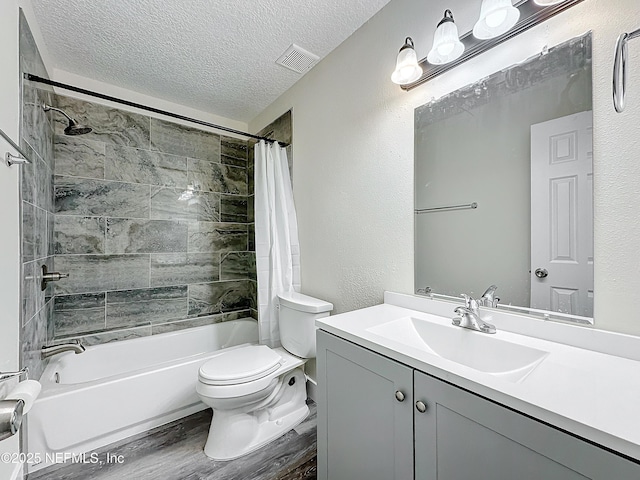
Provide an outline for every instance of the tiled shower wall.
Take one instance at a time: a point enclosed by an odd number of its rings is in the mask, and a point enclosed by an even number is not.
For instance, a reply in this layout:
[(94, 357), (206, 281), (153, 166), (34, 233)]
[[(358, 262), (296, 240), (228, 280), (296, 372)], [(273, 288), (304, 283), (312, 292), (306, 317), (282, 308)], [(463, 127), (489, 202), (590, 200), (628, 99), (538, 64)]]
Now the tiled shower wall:
[[(52, 185), (54, 163), (53, 148), (53, 133), (50, 114), (45, 113), (41, 106), (45, 102), (51, 104), (53, 93), (49, 90), (36, 88), (30, 82), (24, 81), (22, 87), (22, 120), (20, 144), (32, 160), (33, 164), (11, 167), (20, 169), (20, 182), (22, 229), (22, 292), (21, 365), (30, 368), (30, 378), (39, 379), (46, 363), (40, 357), (40, 348), (50, 340), (48, 325), (51, 319), (53, 305), (51, 285), (44, 292), (40, 288), (39, 278), (42, 265), (53, 266), (53, 224), (54, 223)], [(20, 35), (19, 44), (21, 73), (30, 73), (49, 78), (35, 42), (23, 13), (20, 11)]]
[(53, 332), (56, 340), (80, 336), (88, 345), (164, 332), (255, 315), (255, 258), (247, 199), (253, 194), (249, 174), (247, 142), (64, 96), (55, 96), (54, 103), (82, 123), (93, 127), (94, 132), (81, 136), (67, 136), (62, 133), (67, 123), (61, 115), (54, 118), (55, 175), (54, 179), (55, 215), (54, 238), (55, 270), (71, 275), (55, 285)]

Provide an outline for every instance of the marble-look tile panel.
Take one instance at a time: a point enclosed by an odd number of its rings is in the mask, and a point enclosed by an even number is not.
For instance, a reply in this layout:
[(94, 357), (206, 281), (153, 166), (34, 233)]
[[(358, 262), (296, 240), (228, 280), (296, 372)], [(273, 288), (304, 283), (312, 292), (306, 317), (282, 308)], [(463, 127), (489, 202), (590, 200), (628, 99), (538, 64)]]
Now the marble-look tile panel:
[(156, 335), (157, 334), (166, 333), (185, 329), (203, 326), (250, 317), (250, 313), (249, 310), (239, 311), (201, 317), (165, 323), (152, 325), (152, 334)]
[(93, 216), (105, 216), (135, 218), (149, 218), (149, 203), (150, 187), (145, 185), (69, 177), (55, 175), (55, 212), (59, 214)]
[(256, 224), (252, 223), (248, 225), (248, 248), (246, 248), (250, 251), (255, 251), (256, 247), (255, 246), (255, 225)]
[(33, 150), (24, 140), (21, 145), (33, 160), (33, 164), (24, 165), (20, 167), (21, 175), (21, 192), (23, 201), (31, 203), (47, 211), (52, 211), (52, 191), (53, 177), (51, 171), (40, 157), (34, 154)]
[(151, 219), (178, 220), (205, 221), (211, 221), (215, 222), (220, 220), (220, 195), (216, 193), (195, 191), (191, 189), (177, 189), (171, 188), (151, 187), (151, 210), (150, 215)]
[(73, 310), (54, 310), (53, 315), (54, 333), (54, 337), (62, 337), (72, 335), (78, 335), (105, 330), (105, 307), (93, 308)]
[(246, 279), (255, 279), (256, 275), (256, 267), (255, 252), (230, 252), (221, 256), (220, 269), (220, 279), (223, 280)]
[(200, 222), (189, 224), (189, 231), (188, 252), (211, 252), (224, 253), (234, 251), (247, 251), (247, 224), (241, 224)]
[(29, 262), (35, 259), (36, 249), (36, 233), (35, 229), (36, 221), (36, 207), (29, 203), (22, 202), (22, 262)]
[(239, 139), (223, 136), (221, 139), (221, 163), (243, 167), (247, 167), (248, 143), (245, 139)]
[(98, 308), (103, 308), (106, 304), (106, 292), (99, 292), (97, 293), (93, 293), (73, 295), (56, 295), (54, 302), (54, 311), (64, 311)]
[(247, 191), (249, 195), (254, 195), (255, 191), (255, 167), (252, 165), (247, 168)]
[(196, 283), (206, 283), (219, 280), (219, 254), (215, 253), (179, 253), (175, 254), (151, 254), (150, 277), (150, 283), (151, 287), (178, 285), (184, 285)]
[(48, 215), (46, 211), (35, 206), (34, 239), (35, 252), (34, 253), (35, 259), (41, 259), (48, 256), (49, 246), (48, 242), (49, 238), (48, 233)]
[(48, 247), (47, 252), (47, 256), (53, 257), (55, 248), (54, 234), (55, 226), (55, 214), (50, 210), (47, 214), (47, 241)]
[(46, 103), (51, 104), (51, 92), (32, 87), (27, 81), (23, 85), (22, 132), (22, 137), (35, 151), (51, 170), (53, 166), (53, 134), (47, 114), (41, 106)]
[(227, 195), (223, 194), (220, 198), (220, 221), (224, 222), (247, 223), (247, 197), (234, 195)]
[(105, 250), (107, 254), (134, 253), (154, 253), (187, 252), (188, 227), (187, 222), (163, 220), (147, 220), (107, 218)]
[(55, 270), (64, 273), (69, 273), (70, 277), (55, 283), (55, 291), (57, 295), (80, 293), (97, 292), (108, 290), (120, 290), (136, 288), (146, 288), (149, 284), (149, 255), (56, 255), (55, 260)]
[[(86, 346), (90, 346), (143, 337), (152, 335), (151, 325), (146, 325), (144, 326), (127, 329), (112, 330), (99, 333), (84, 335), (81, 336), (75, 335), (64, 337), (56, 337), (56, 341), (78, 339)], [(53, 477), (58, 479), (63, 477)]]
[(220, 162), (220, 135), (174, 123), (158, 119), (151, 118), (151, 148), (161, 152), (216, 162)]
[(187, 161), (186, 157), (160, 153), (160, 152), (108, 144), (106, 148), (105, 173), (105, 179), (137, 183), (173, 187), (187, 188)]
[(247, 223), (251, 223), (255, 222), (255, 195), (251, 195), (247, 197)]
[(177, 287), (170, 287), (112, 292), (107, 292), (107, 303), (106, 324), (108, 328), (132, 327), (145, 324), (163, 323), (172, 320), (179, 320), (187, 317), (187, 285)]
[(55, 254), (98, 254), (105, 253), (105, 243), (106, 221), (105, 217), (95, 217), (75, 216), (55, 215), (54, 230), (54, 250)]
[[(91, 127), (93, 131), (83, 136), (84, 139), (102, 142), (109, 144), (122, 145), (148, 149), (150, 145), (150, 121), (149, 117), (70, 97), (56, 95), (54, 99), (55, 106), (63, 110), (82, 125)], [(62, 136), (64, 129), (68, 126), (68, 122), (62, 114), (53, 116), (55, 133)]]
[(60, 175), (75, 176), (79, 177), (99, 179), (104, 179), (105, 165), (105, 154), (106, 150), (105, 143), (87, 139), (83, 136), (55, 135), (54, 140), (55, 174)]
[(249, 281), (243, 280), (238, 280), (234, 281), (224, 281), (206, 284), (189, 285), (189, 316), (200, 316), (233, 311), (238, 310), (246, 310), (252, 307)]
[(42, 308), (30, 321), (26, 323), (22, 329), (21, 335), (22, 355), (22, 366), (29, 368), (29, 375), (31, 379), (39, 380), (45, 367), (45, 362), (41, 356), (41, 350), (47, 341), (47, 329), (49, 308)]
[(247, 172), (246, 168), (232, 166), (209, 162), (208, 161), (188, 158), (188, 183), (193, 186), (196, 190), (243, 195), (247, 195)]
[(31, 320), (38, 311), (39, 301), (39, 297), (41, 296), (39, 276), (40, 270), (39, 262), (29, 262), (22, 265), (22, 324), (24, 325)]

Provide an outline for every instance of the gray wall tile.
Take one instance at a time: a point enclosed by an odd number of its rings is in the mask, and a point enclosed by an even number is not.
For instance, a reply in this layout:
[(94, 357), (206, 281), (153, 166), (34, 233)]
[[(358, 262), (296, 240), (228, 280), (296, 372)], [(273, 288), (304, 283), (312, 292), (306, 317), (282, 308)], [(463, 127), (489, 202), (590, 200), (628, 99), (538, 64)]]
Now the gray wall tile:
[(155, 219), (178, 220), (205, 221), (220, 221), (220, 195), (216, 193), (206, 192), (200, 192), (187, 189), (177, 189), (171, 188), (151, 187), (151, 207), (150, 218)]
[(187, 188), (187, 159), (183, 157), (152, 151), (114, 145), (106, 146), (105, 179), (145, 184)]
[(73, 216), (55, 215), (54, 228), (54, 250), (55, 254), (96, 254), (105, 253), (105, 243), (106, 221), (104, 217), (93, 217)]
[(62, 176), (55, 176), (55, 213), (70, 215), (103, 216), (107, 215), (116, 217), (149, 218), (149, 203), (148, 199), (150, 194), (149, 186), (111, 181), (105, 181)]
[(151, 325), (147, 325), (141, 327), (109, 331), (88, 335), (75, 335), (55, 339), (57, 340), (80, 339), (85, 346), (90, 346), (137, 338), (148, 336), (152, 334), (151, 329)]
[(198, 190), (243, 195), (247, 195), (247, 172), (245, 168), (219, 164), (201, 160), (188, 158), (188, 183)]
[(187, 248), (188, 227), (186, 222), (162, 220), (145, 220), (108, 218), (105, 248), (107, 254), (130, 253), (154, 253), (177, 252), (186, 252)]
[(108, 328), (125, 327), (131, 327), (143, 324), (163, 323), (167, 321), (187, 318), (187, 285), (178, 287), (170, 287), (147, 289), (112, 292), (107, 292), (107, 311), (106, 320)]
[(151, 286), (183, 285), (197, 283), (202, 283), (211, 282), (219, 280), (219, 254), (215, 253), (206, 253), (202, 254), (194, 253), (179, 253), (177, 254), (151, 254), (151, 261), (150, 282)]
[(54, 139), (55, 173), (59, 175), (64, 175), (100, 179), (104, 179), (105, 161), (105, 143), (91, 140), (78, 136), (56, 135)]
[(222, 255), (220, 266), (220, 280), (246, 279), (255, 279), (256, 273), (256, 267), (255, 252), (233, 252)]
[(220, 136), (216, 134), (153, 118), (151, 120), (151, 149), (166, 153), (218, 162), (220, 161)]
[(55, 269), (60, 272), (69, 273), (70, 277), (54, 284), (56, 295), (77, 293), (98, 292), (109, 290), (117, 290), (149, 287), (149, 255), (57, 255), (55, 259)]
[(250, 310), (242, 310), (244, 311), (239, 311), (214, 315), (178, 321), (152, 325), (152, 333), (153, 335), (165, 333), (191, 328), (203, 326), (250, 317)]
[(73, 310), (85, 309), (102, 308), (106, 305), (106, 295), (105, 291), (100, 293), (96, 293), (73, 295), (59, 295), (55, 297), (54, 304), (54, 311)]
[(238, 310), (246, 310), (252, 307), (250, 282), (246, 280), (240, 281), (223, 281), (215, 283), (192, 285), (189, 286), (189, 315), (194, 316), (208, 315)]
[(229, 195), (223, 194), (220, 198), (220, 221), (226, 222), (247, 223), (247, 197), (235, 195)]
[(189, 224), (189, 233), (188, 252), (213, 252), (224, 253), (234, 251), (247, 251), (247, 225), (242, 224), (199, 222)]
[(94, 308), (71, 310), (54, 310), (53, 318), (55, 337), (88, 333), (105, 330), (105, 307), (101, 308)]
[[(149, 117), (70, 97), (56, 95), (54, 101), (57, 107), (63, 110), (81, 124), (94, 128), (91, 133), (83, 135), (83, 139), (107, 143), (148, 149), (150, 145), (150, 121)], [(52, 118), (56, 134), (62, 135), (68, 123), (64, 116), (56, 113)]]
[(247, 167), (248, 149), (248, 144), (247, 140), (222, 136), (221, 139), (221, 163), (243, 167)]

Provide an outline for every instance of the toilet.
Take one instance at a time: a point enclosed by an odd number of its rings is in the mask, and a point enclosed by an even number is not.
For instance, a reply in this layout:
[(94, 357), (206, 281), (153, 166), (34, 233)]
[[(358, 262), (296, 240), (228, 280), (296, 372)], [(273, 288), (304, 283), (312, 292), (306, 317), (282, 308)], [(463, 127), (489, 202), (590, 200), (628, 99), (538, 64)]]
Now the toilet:
[(329, 315), (333, 304), (295, 292), (278, 295), (279, 307), (279, 325), (282, 347), (272, 349), (265, 345), (246, 344), (228, 348), (213, 357), (199, 368), (197, 392), (201, 400), (213, 409), (213, 418), (204, 451), (207, 456), (215, 460), (232, 460), (256, 450), (289, 431), (305, 419), (310, 412), (307, 404), (306, 381), (304, 366), (308, 358), (315, 358), (316, 352), (315, 337), (315, 320)]

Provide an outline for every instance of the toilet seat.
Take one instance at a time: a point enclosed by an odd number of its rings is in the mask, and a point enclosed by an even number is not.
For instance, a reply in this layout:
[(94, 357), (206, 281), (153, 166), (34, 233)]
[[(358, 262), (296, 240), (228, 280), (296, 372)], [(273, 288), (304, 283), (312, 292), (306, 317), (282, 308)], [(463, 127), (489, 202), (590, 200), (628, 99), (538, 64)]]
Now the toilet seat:
[(264, 377), (277, 370), (281, 365), (282, 357), (265, 345), (245, 345), (224, 352), (214, 357), (199, 368), (199, 377), (202, 382), (209, 385), (234, 385), (253, 381)]

